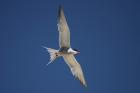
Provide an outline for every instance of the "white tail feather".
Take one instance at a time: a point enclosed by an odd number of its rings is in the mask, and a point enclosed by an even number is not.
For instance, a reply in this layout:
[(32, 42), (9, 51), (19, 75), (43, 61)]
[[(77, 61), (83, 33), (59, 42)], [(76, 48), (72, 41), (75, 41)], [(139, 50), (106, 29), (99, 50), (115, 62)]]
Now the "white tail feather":
[(41, 46), (46, 49), (50, 55), (50, 62), (46, 65), (48, 65), (53, 62), (56, 58), (60, 56), (59, 51), (51, 48), (48, 48), (44, 46)]

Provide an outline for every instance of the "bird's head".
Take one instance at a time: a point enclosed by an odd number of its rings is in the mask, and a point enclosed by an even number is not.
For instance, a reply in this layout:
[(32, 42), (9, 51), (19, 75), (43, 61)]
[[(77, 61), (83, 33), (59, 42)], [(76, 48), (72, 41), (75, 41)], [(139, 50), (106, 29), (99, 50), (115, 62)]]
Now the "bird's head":
[(76, 52), (73, 54), (79, 54), (80, 52), (76, 49), (72, 49)]
[(71, 48), (67, 51), (70, 53), (75, 54), (73, 55), (78, 54), (81, 53), (76, 49), (71, 49)]

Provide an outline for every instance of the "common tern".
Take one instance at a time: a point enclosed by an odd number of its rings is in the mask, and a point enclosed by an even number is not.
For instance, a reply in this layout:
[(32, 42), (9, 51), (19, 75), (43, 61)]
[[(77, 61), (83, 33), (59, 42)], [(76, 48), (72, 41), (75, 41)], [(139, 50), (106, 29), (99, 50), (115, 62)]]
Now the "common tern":
[(63, 57), (66, 63), (69, 67), (72, 73), (76, 78), (80, 80), (81, 84), (86, 87), (87, 87), (86, 81), (85, 81), (83, 72), (81, 67), (80, 64), (79, 64), (74, 56), (75, 55), (79, 53), (76, 49), (72, 49), (70, 43), (70, 31), (65, 17), (63, 8), (60, 6), (59, 5), (58, 16), (58, 22), (57, 26), (58, 24), (59, 38), (59, 43), (60, 49), (58, 50), (50, 48), (48, 48), (44, 46), (43, 47), (49, 52), (50, 56), (50, 61), (47, 65), (53, 62), (54, 62), (55, 59), (59, 57)]

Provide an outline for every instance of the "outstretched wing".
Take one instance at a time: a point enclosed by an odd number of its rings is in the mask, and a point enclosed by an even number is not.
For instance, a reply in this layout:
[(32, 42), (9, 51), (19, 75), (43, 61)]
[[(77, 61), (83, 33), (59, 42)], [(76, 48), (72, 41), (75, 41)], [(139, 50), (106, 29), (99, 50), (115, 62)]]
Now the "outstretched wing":
[(68, 47), (69, 49), (70, 45), (70, 33), (68, 25), (65, 17), (64, 12), (61, 6), (59, 7), (58, 16), (58, 24), (59, 38), (59, 46), (62, 47)]
[(72, 74), (77, 78), (79, 79), (82, 84), (86, 87), (86, 85), (87, 87), (86, 82), (84, 78), (83, 72), (80, 65), (72, 54), (67, 54), (63, 55), (63, 57), (65, 61), (68, 65), (71, 70)]

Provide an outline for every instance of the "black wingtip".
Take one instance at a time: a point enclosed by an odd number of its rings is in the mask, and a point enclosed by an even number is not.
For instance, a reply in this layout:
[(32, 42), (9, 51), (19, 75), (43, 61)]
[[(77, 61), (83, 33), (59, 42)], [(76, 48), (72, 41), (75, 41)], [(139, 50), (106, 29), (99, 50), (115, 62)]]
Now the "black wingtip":
[(63, 9), (62, 8), (62, 5), (60, 3), (59, 5), (59, 10)]
[(58, 21), (59, 21), (61, 13), (61, 9), (62, 7), (63, 6), (59, 5), (58, 10)]
[(63, 8), (62, 5), (59, 5), (58, 12), (59, 16), (61, 13), (62, 10), (63, 12)]
[(58, 23), (59, 21), (61, 16), (63, 12), (63, 10), (62, 5), (59, 5), (58, 10)]
[(80, 81), (81, 85), (83, 85), (84, 88), (87, 88), (87, 84)]

